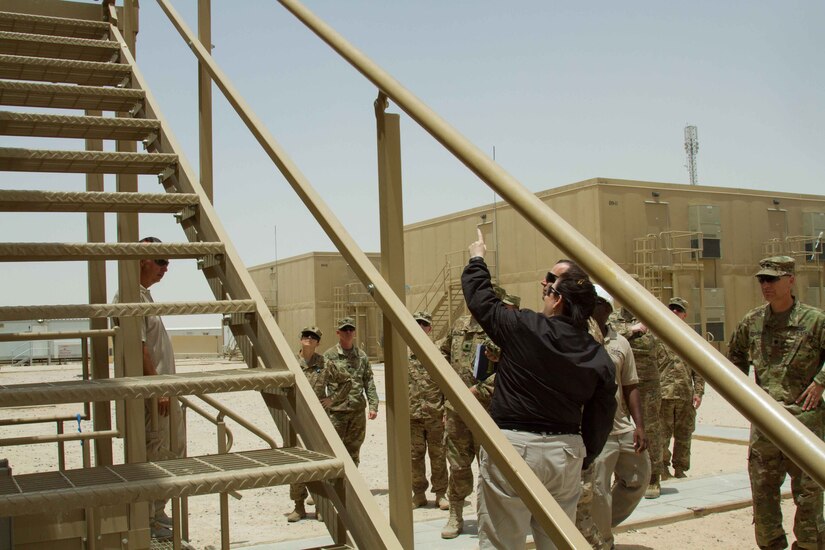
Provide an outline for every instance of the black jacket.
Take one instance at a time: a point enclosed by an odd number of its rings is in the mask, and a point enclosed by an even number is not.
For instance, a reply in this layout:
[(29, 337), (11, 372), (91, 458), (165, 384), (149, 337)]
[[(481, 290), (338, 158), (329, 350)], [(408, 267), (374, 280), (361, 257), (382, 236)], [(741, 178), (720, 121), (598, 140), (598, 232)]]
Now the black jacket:
[(588, 455), (584, 465), (589, 465), (601, 451), (612, 428), (616, 404), (615, 367), (606, 350), (585, 331), (574, 327), (566, 317), (551, 317), (529, 310), (510, 310), (495, 296), (487, 267), (482, 259), (473, 258), (462, 274), (462, 287), (469, 310), (490, 337), (502, 350), (490, 412), (499, 428), (539, 432), (581, 433)]

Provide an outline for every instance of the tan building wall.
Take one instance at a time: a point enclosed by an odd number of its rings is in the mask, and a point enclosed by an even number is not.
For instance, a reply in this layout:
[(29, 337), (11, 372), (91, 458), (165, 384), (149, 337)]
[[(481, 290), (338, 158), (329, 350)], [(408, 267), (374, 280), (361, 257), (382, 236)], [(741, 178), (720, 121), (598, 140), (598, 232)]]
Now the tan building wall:
[[(763, 302), (753, 275), (759, 260), (766, 255), (786, 252), (797, 258), (797, 294), (803, 301), (821, 306), (824, 302), (825, 267), (820, 257), (810, 263), (803, 247), (812, 245), (819, 231), (825, 230), (825, 200), (824, 196), (597, 178), (538, 193), (536, 195), (627, 271), (641, 275), (643, 283), (664, 301), (679, 294), (692, 303), (689, 320), (698, 330), (701, 324), (719, 340), (725, 340), (745, 312)], [(503, 201), (408, 225), (405, 229), (405, 257), (408, 308), (412, 311), (427, 303), (432, 310), (441, 298), (463, 308), (458, 279), (467, 259), (466, 248), (480, 226), (488, 244), (491, 271), (505, 289), (522, 297), (522, 307), (536, 309), (540, 304), (539, 280), (557, 260), (566, 256)], [(276, 317), (289, 340), (296, 338), (298, 329), (314, 320), (325, 333), (322, 349), (334, 343), (333, 319), (344, 303), (348, 314), (359, 315), (359, 342), (366, 344), (372, 357), (380, 357), (381, 314), (339, 254), (315, 252), (277, 262), (278, 276), (274, 276), (275, 263), (252, 267), (252, 276), (273, 308), (277, 302)], [(647, 234), (651, 254), (638, 253)], [(702, 247), (706, 256), (719, 252), (719, 258), (700, 257), (694, 252)], [(452, 295), (445, 290), (444, 281), (453, 283)], [(379, 266), (378, 254), (370, 254), (375, 264)]]
[[(637, 240), (651, 234), (655, 235), (656, 250), (648, 259), (652, 266), (662, 266), (662, 280), (656, 291), (663, 301), (680, 294), (698, 306), (700, 289), (704, 287), (705, 316), (709, 329), (727, 339), (732, 329), (746, 311), (761, 303), (761, 295), (753, 277), (759, 259), (770, 253), (791, 253), (797, 260), (797, 294), (806, 302), (821, 305), (824, 272), (822, 260), (809, 262), (804, 252), (805, 243), (810, 247), (819, 231), (825, 228), (825, 197), (821, 196), (597, 178), (538, 193), (539, 197), (628, 272), (644, 272)], [(411, 309), (417, 306), (448, 258), (457, 258), (475, 236), (475, 227), (482, 223), (489, 248), (497, 250), (498, 269), (490, 269), (508, 291), (522, 296), (522, 306), (534, 309), (539, 306), (540, 296), (538, 281), (554, 263), (565, 255), (504, 203), (492, 204), (410, 225), (405, 229), (408, 305)], [(688, 234), (700, 225), (710, 232), (709, 224), (699, 224), (699, 211), (717, 212), (720, 258), (695, 259), (696, 255), (674, 253), (663, 248), (690, 248), (692, 236), (696, 248), (703, 246), (698, 233)], [(692, 307), (690, 321), (698, 326), (701, 320), (698, 307)], [(806, 242), (794, 236), (808, 236)], [(780, 239), (772, 244), (765, 244), (772, 239)]]
[[(335, 334), (335, 319), (347, 315), (357, 318), (357, 342), (373, 360), (382, 360), (382, 320), (380, 311), (368, 295), (347, 263), (338, 253), (322, 252), (311, 252), (301, 255), (251, 267), (249, 271), (254, 281), (261, 291), (277, 322), (288, 341), (294, 342), (297, 351), (299, 333), (302, 328), (309, 325), (317, 325), (324, 334), (319, 350), (325, 350), (337, 342)], [(375, 266), (380, 268), (380, 259), (377, 253), (368, 253)]]

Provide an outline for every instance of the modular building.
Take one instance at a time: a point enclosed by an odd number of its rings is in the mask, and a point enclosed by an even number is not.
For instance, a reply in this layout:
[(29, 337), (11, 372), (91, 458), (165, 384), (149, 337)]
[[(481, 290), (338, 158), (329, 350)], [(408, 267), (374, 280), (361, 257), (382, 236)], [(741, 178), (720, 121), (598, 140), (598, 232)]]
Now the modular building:
[[(797, 260), (796, 293), (802, 301), (821, 307), (825, 302), (825, 196), (729, 188), (596, 178), (541, 192), (536, 195), (599, 248), (664, 302), (677, 294), (690, 301), (688, 323), (723, 349), (732, 329), (747, 310), (762, 303), (761, 292), (753, 276), (761, 257), (784, 254)], [(522, 307), (537, 309), (541, 298), (539, 280), (564, 254), (503, 201), (415, 223), (405, 226), (405, 252), (407, 304), (410, 310), (429, 309), (434, 315), (435, 337), (444, 335), (449, 324), (465, 310), (460, 287), (460, 273), (467, 260), (467, 246), (475, 237), (477, 227), (482, 229), (488, 246), (488, 262), (494, 277), (508, 292), (522, 296)], [(338, 254), (313, 253), (252, 268), (254, 278), (266, 297), (272, 297), (273, 289), (280, 288), (281, 304), (273, 303), (280, 324), (289, 337), (312, 318), (332, 320), (337, 294), (348, 285), (360, 285)], [(367, 323), (367, 335), (359, 329), (362, 338), (380, 343), (380, 323)], [(317, 269), (320, 262), (331, 265), (341, 261), (338, 271)], [(369, 311), (370, 298), (357, 302), (361, 311)], [(281, 269), (277, 287), (271, 273)], [(286, 302), (282, 298), (295, 293), (301, 297)]]
[[(44, 340), (30, 340), (0, 341), (0, 363), (6, 363), (14, 365), (26, 365), (36, 363), (57, 363), (80, 360), (82, 353), (81, 338), (72, 339)], [(66, 332), (73, 332), (89, 330), (89, 319), (45, 319), (41, 320), (7, 321), (0, 323), (0, 334)]]
[[(295, 343), (295, 350), (299, 348), (298, 340), (301, 329), (306, 326), (313, 325), (321, 329), (323, 337), (319, 348), (322, 352), (337, 342), (335, 331), (335, 321), (345, 316), (354, 318), (357, 326), (356, 341), (372, 360), (383, 361), (382, 317), (381, 311), (340, 254), (327, 252), (312, 252), (248, 268), (253, 280), (260, 289), (278, 324), (288, 340)], [(376, 267), (380, 267), (380, 256), (374, 252), (367, 255)]]

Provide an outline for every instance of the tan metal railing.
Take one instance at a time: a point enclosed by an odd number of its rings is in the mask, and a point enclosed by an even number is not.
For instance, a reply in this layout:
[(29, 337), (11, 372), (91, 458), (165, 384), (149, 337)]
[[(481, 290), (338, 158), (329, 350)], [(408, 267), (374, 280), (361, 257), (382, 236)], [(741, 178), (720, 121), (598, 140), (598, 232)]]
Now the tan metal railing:
[[(668, 309), (545, 204), (385, 72), (296, 0), (280, 0), (281, 4), (352, 65), (436, 139), (566, 254), (577, 261), (623, 303), (633, 303), (639, 317), (650, 326), (655, 326), (658, 334), (727, 399), (819, 483), (825, 485), (825, 445), (692, 330), (670, 313)], [(569, 548), (586, 547), (587, 543), (467, 389), (433, 344), (418, 327), (405, 307), (304, 176), (241, 98), (210, 55), (166, 0), (157, 0), (163, 9), (213, 80), (364, 284), (372, 286), (374, 298), (392, 324), (416, 354), (539, 522), (556, 544)]]

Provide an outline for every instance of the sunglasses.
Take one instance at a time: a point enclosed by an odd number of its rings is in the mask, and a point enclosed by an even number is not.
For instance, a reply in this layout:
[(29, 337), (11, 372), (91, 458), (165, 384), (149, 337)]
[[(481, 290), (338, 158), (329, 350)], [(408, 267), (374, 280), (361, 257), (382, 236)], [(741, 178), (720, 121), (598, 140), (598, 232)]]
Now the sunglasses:
[(312, 333), (302, 333), (301, 338), (302, 339), (311, 339), (316, 341), (320, 341), (320, 340), (317, 335), (316, 335)]
[(421, 326), (426, 327), (431, 326), (431, 324), (426, 322), (427, 321), (418, 320), (417, 323)]
[(165, 259), (156, 259), (152, 261), (158, 266), (161, 267), (165, 267), (169, 265), (169, 260)]
[(551, 285), (555, 283), (558, 278), (558, 276), (551, 272), (547, 272), (546, 277), (545, 275), (545, 280), (548, 285)]
[(547, 289), (547, 294), (545, 295), (553, 294), (557, 296), (558, 297), (562, 297), (562, 296), (558, 290), (553, 287), (549, 285), (545, 288)]
[(356, 328), (352, 327), (348, 326), (340, 329), (337, 329), (342, 332), (354, 332)]
[(758, 274), (757, 279), (760, 284), (765, 283), (776, 283), (781, 277), (777, 276), (763, 275), (759, 275)]

